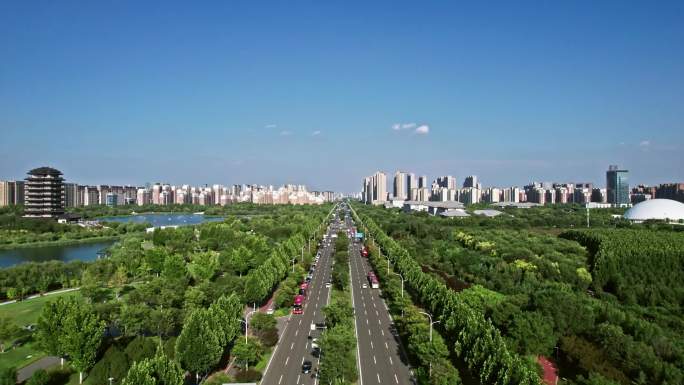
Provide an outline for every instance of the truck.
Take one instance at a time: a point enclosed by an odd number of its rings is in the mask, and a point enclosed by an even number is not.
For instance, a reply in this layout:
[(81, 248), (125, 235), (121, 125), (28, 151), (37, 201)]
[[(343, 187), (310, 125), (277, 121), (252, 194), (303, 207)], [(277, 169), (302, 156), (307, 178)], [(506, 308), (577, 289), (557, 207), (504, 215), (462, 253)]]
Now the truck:
[(305, 297), (302, 295), (296, 295), (294, 299), (293, 310), (293, 314), (301, 314), (303, 313), (303, 309), (304, 301)]
[(372, 271), (368, 273), (367, 278), (371, 288), (375, 289), (379, 288), (379, 282), (374, 272), (372, 272)]

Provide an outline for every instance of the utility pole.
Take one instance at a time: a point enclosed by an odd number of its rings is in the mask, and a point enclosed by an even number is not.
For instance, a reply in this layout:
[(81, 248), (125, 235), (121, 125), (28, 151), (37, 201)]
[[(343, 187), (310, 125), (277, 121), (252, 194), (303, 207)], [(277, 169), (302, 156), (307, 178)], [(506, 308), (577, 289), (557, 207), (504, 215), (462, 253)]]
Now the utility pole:
[[(432, 345), (432, 337), (433, 329), (433, 325), (440, 322), (439, 320), (433, 322), (432, 319), (432, 315), (426, 312), (422, 312), (422, 310), (420, 313), (425, 315), (428, 316), (430, 324), (429, 335), (429, 340)], [(429, 370), (429, 377), (431, 377), (431, 363), (430, 361)]]
[(586, 218), (587, 228), (591, 227), (590, 226), (589, 208), (587, 205), (586, 208)]

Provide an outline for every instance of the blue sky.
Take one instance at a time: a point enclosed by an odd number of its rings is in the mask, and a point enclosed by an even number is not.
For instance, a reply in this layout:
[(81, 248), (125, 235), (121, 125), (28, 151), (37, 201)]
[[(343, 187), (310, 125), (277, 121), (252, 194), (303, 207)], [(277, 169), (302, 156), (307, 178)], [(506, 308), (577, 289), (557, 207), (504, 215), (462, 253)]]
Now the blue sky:
[(139, 183), (161, 181), (173, 183), (305, 183), (315, 188), (354, 191), (360, 189), (361, 178), (379, 169), (392, 173), (398, 168), (433, 177), (450, 173), (461, 181), (468, 174), (477, 174), (485, 185), (521, 185), (533, 180), (604, 183), (605, 168), (613, 162), (631, 170), (631, 182), (655, 183), (684, 180), (684, 3), (680, 1), (462, 2), (239, 2), (235, 1), (205, 2), (46, 1), (42, 2), (0, 2), (0, 179), (22, 178), (29, 168), (50, 164), (63, 170), (69, 180), (84, 183)]

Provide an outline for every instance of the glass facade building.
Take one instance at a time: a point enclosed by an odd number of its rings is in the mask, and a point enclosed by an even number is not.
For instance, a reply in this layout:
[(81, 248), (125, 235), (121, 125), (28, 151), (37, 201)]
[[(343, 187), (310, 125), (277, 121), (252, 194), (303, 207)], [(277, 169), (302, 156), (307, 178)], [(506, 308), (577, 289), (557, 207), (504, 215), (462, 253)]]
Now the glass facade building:
[(616, 206), (628, 205), (631, 203), (629, 193), (628, 170), (620, 170), (616, 165), (611, 165), (606, 173), (607, 183), (606, 182), (607, 190), (607, 202)]

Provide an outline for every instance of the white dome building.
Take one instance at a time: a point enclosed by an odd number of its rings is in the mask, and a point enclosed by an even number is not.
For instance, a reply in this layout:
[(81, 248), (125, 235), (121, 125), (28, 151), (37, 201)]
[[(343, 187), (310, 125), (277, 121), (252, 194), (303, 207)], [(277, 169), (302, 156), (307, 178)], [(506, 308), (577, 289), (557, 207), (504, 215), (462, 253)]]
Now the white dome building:
[(651, 199), (639, 203), (625, 212), (624, 218), (631, 221), (640, 222), (648, 220), (666, 220), (674, 222), (684, 220), (684, 204), (674, 200), (666, 199)]

